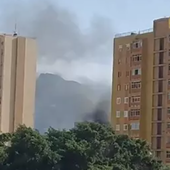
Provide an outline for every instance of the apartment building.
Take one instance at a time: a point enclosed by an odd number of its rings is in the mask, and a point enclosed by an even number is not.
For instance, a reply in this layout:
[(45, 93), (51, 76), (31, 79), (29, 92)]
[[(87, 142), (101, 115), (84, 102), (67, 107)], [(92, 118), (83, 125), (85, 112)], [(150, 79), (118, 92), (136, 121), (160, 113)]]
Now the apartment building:
[(26, 126), (33, 127), (34, 125), (34, 112), (35, 94), (36, 72), (36, 60), (37, 54), (36, 49), (37, 51), (36, 43), (35, 39), (20, 37), (15, 34), (13, 35), (0, 34), (0, 132), (11, 132), (15, 131), (17, 127), (21, 124), (25, 124)]
[(145, 139), (151, 146), (155, 155), (165, 163), (170, 164), (170, 18), (163, 18), (153, 21), (153, 29), (151, 29), (135, 33), (134, 32), (116, 35), (114, 42), (114, 50), (113, 73), (112, 100), (111, 117), (111, 121), (117, 134), (126, 134), (131, 137)]

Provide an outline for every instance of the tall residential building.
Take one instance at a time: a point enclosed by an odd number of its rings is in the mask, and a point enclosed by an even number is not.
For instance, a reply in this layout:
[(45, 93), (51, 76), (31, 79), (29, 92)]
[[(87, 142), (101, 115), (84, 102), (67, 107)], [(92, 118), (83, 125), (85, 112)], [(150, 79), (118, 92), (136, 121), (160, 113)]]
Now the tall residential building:
[(153, 29), (135, 33), (133, 32), (125, 34), (120, 34), (115, 37), (114, 42), (113, 84), (112, 91), (112, 102), (111, 121), (116, 132), (120, 134), (127, 134), (131, 137), (145, 139), (151, 146), (155, 155), (165, 163), (170, 164), (170, 18), (164, 18), (153, 21)]
[(12, 35), (0, 34), (0, 132), (11, 132), (15, 131), (17, 127), (21, 124), (25, 124), (26, 126), (33, 127), (34, 125), (34, 112), (35, 94), (36, 72), (36, 63), (37, 51), (36, 43), (35, 39), (28, 38), (16, 36), (17, 35)]

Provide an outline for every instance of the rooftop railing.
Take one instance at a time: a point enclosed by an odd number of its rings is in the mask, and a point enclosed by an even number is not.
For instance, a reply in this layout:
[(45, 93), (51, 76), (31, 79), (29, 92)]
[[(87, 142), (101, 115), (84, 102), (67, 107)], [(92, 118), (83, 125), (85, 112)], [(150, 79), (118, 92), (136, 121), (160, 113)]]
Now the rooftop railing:
[(146, 33), (153, 32), (153, 28), (149, 28), (151, 29), (147, 29), (139, 31), (133, 31), (124, 33), (116, 34), (115, 37), (116, 38), (128, 36), (133, 35), (137, 35)]

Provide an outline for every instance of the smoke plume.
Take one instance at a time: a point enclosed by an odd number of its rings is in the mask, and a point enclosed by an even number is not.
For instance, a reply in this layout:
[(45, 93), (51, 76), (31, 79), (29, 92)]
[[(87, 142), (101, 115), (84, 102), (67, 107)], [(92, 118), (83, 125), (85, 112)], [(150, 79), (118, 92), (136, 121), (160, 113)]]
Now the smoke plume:
[[(11, 33), (14, 29), (15, 21), (17, 24), (17, 30), (20, 35), (24, 35), (34, 37), (36, 37), (38, 42), (39, 47), (38, 70), (44, 72), (54, 72), (66, 77), (70, 78), (74, 78), (78, 76), (92, 76), (92, 78), (100, 79), (107, 79), (104, 77), (108, 77), (107, 80), (111, 78), (111, 68), (112, 52), (112, 39), (114, 34), (110, 19), (100, 16), (95, 16), (91, 19), (90, 26), (86, 30), (82, 31), (80, 24), (79, 18), (72, 12), (59, 6), (56, 0), (11, 0), (13, 1), (6, 0), (2, 0), (0, 3), (0, 31), (7, 32)], [(109, 66), (104, 65), (109, 62)], [(93, 69), (93, 72), (90, 70)]]
[[(112, 39), (114, 34), (114, 30), (111, 24), (112, 23), (110, 19), (97, 15), (92, 18), (88, 28), (82, 31), (79, 18), (72, 12), (67, 9), (62, 8), (55, 0), (0, 0), (0, 32), (13, 33), (15, 23), (17, 23), (17, 31), (19, 35), (28, 36), (37, 38), (39, 51), (38, 64), (38, 71), (43, 72), (57, 73), (67, 79), (74, 79), (85, 76), (94, 81), (110, 82), (111, 78), (112, 52)], [(100, 102), (97, 106), (95, 111), (87, 116), (91, 121), (104, 122), (108, 121), (107, 113), (109, 113), (105, 107)], [(69, 116), (76, 117), (76, 113)]]
[(84, 120), (87, 121), (94, 122), (102, 124), (108, 124), (109, 122), (109, 115), (110, 101), (108, 100), (101, 100), (97, 105), (95, 109), (90, 113), (89, 113), (86, 115), (85, 116)]

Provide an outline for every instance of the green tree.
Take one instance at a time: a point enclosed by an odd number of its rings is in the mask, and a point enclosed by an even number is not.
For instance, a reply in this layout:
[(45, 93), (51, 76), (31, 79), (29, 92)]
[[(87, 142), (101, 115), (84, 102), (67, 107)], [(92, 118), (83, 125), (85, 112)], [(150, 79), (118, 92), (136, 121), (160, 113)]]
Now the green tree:
[(112, 129), (109, 125), (103, 125), (96, 123), (90, 123), (86, 122), (84, 123), (78, 123), (74, 128), (69, 131), (60, 131), (52, 129), (49, 129), (47, 136), (48, 139), (51, 143), (52, 150), (55, 150), (61, 157), (60, 163), (61, 170), (74, 169), (74, 170), (101, 169), (105, 167), (105, 169), (113, 169), (117, 170), (121, 169), (132, 170), (139, 170), (144, 168), (150, 170), (160, 170), (162, 164), (157, 161), (150, 153), (152, 153), (145, 141), (140, 140), (136, 140), (132, 139), (127, 136), (123, 135), (116, 135)]
[(82, 123), (77, 123), (75, 127), (67, 131), (65, 130), (56, 130), (50, 127), (47, 133), (42, 135), (38, 132), (24, 126), (19, 127), (14, 134), (4, 134), (0, 135), (0, 169), (3, 170), (168, 170), (168, 167), (163, 167), (162, 163), (158, 162), (153, 156), (150, 149), (145, 141), (132, 139), (125, 135), (116, 135), (112, 129), (112, 127), (108, 125), (103, 125), (96, 123), (91, 123), (86, 122)]
[(7, 133), (3, 133), (5, 134), (1, 134), (0, 137), (0, 169), (2, 169), (3, 165), (3, 163), (7, 157), (8, 155), (6, 151), (8, 147), (10, 144), (11, 139), (13, 134)]
[(18, 129), (14, 134), (12, 138), (11, 137), (11, 142), (10, 146), (6, 149), (7, 155), (6, 159), (4, 160), (3, 165), (4, 165), (2, 169), (13, 170), (51, 170), (57, 167), (59, 158), (59, 155), (58, 155), (51, 151), (50, 146), (47, 140), (41, 135), (36, 131), (34, 131), (30, 128), (26, 128), (25, 126), (22, 126), (18, 128)]

